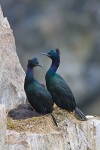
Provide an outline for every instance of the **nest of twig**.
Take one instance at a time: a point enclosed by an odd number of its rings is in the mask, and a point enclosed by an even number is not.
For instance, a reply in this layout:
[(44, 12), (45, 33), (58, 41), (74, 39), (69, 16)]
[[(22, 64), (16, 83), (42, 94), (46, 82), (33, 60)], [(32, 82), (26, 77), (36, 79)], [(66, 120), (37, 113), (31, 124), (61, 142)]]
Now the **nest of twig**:
[[(61, 128), (56, 127), (52, 118), (50, 114), (45, 115), (36, 117), (28, 118), (30, 119), (18, 120), (13, 120), (12, 118), (8, 117), (7, 126), (8, 129), (10, 130), (14, 130), (19, 132), (24, 131), (36, 133), (46, 133), (55, 132), (59, 130)], [(55, 112), (53, 114), (59, 127), (63, 126), (62, 125), (62, 123), (63, 121), (68, 119), (69, 120), (74, 123), (79, 121), (75, 118), (75, 117), (73, 113), (70, 113), (64, 110), (60, 109), (57, 107), (55, 107)]]

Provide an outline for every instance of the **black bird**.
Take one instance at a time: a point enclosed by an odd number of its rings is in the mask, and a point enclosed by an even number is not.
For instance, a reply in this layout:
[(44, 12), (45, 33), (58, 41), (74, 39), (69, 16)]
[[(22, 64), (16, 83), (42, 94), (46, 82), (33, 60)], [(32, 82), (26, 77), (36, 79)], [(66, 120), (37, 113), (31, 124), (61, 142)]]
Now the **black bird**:
[(47, 89), (46, 89), (44, 85), (39, 83), (38, 81), (34, 79), (34, 67), (38, 66), (42, 67), (42, 65), (40, 65), (37, 58), (34, 58), (30, 60), (29, 59), (28, 63), (26, 75), (24, 85), (24, 89), (26, 93), (27, 98), (29, 102), (36, 112), (40, 114), (46, 114), (51, 113), (52, 118), (56, 126), (58, 126), (56, 122), (56, 120), (52, 113), (53, 109), (53, 107), (54, 103), (51, 95)]
[(28, 60), (28, 63), (26, 75), (24, 85), (24, 89), (26, 93), (27, 98), (29, 102), (34, 109), (37, 113), (42, 114), (52, 113), (53, 109), (53, 105), (54, 103), (51, 95), (47, 89), (36, 80), (34, 78), (34, 67), (39, 66), (43, 67), (41, 66), (43, 65), (40, 65), (37, 58), (32, 58), (34, 59)]
[(76, 107), (76, 104), (75, 99), (71, 90), (63, 78), (58, 74), (56, 72), (59, 66), (60, 62), (60, 52), (57, 48), (56, 50), (52, 50), (47, 53), (42, 53), (52, 59), (52, 63), (51, 66), (47, 72), (45, 77), (46, 81), (46, 85), (48, 90), (51, 94), (55, 103), (56, 103), (56, 105), (62, 109), (64, 109), (70, 112), (76, 111), (75, 112), (75, 113), (79, 119), (86, 121), (87, 120), (86, 116), (82, 113), (80, 109)]

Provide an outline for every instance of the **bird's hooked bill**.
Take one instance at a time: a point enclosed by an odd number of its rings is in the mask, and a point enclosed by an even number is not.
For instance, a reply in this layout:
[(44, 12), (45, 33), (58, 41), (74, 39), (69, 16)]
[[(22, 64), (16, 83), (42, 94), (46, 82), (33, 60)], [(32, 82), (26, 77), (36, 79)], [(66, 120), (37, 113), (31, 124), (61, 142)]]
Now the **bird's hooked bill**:
[(47, 53), (41, 53), (44, 55), (49, 56), (49, 54)]
[(43, 67), (43, 63), (42, 65), (40, 64), (36, 65), (42, 67)]

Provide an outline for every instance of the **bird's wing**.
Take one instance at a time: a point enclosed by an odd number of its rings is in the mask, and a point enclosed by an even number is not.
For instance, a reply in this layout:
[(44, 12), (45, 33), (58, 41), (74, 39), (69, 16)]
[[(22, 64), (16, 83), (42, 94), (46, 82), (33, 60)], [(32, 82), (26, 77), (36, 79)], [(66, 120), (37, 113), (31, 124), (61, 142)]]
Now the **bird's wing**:
[(76, 105), (75, 100), (70, 88), (69, 87), (65, 81), (61, 76), (57, 74), (52, 80), (50, 86), (51, 84), (50, 89), (51, 89), (54, 96), (55, 97), (58, 99), (59, 103), (62, 103), (59, 105), (63, 105), (63, 108), (65, 104), (65, 108), (66, 106), (69, 110), (73, 110), (75, 106)]
[(52, 112), (53, 108), (53, 104), (54, 104), (52, 97), (48, 90), (40, 84), (38, 85), (37, 83), (37, 88), (36, 86), (34, 93), (35, 91), (35, 95), (41, 104), (45, 107), (47, 112)]
[(28, 94), (33, 97), (36, 97), (38, 101), (39, 99), (43, 102), (44, 101), (50, 101), (48, 100), (52, 101), (52, 97), (47, 89), (42, 85), (38, 82), (37, 82), (33, 84), (32, 83), (29, 87), (28, 85), (27, 92)]

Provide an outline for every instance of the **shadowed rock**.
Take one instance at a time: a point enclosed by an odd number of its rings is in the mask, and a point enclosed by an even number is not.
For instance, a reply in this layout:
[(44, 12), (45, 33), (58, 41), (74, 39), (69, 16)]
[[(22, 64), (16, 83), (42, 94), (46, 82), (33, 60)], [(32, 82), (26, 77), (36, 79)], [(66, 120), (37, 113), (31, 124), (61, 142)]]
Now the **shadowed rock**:
[(33, 109), (30, 105), (26, 104), (20, 104), (22, 105), (18, 105), (17, 108), (14, 109), (8, 112), (8, 117), (10, 117), (15, 120), (25, 119), (39, 116), (41, 115), (39, 114), (34, 110)]

